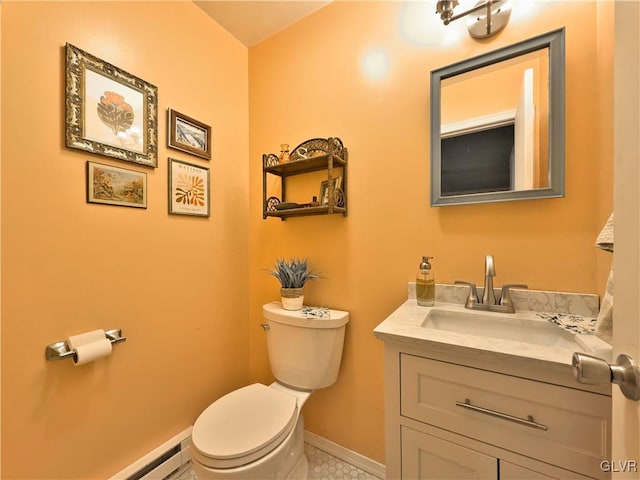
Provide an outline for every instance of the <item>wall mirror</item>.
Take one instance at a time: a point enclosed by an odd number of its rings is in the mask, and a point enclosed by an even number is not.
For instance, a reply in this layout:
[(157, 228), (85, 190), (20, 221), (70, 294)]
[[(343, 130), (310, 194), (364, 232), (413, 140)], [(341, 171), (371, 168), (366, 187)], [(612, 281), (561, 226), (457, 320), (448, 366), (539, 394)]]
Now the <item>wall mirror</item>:
[(432, 71), (431, 78), (431, 206), (437, 206), (558, 197), (564, 196), (564, 154), (565, 53), (564, 28), (525, 41)]

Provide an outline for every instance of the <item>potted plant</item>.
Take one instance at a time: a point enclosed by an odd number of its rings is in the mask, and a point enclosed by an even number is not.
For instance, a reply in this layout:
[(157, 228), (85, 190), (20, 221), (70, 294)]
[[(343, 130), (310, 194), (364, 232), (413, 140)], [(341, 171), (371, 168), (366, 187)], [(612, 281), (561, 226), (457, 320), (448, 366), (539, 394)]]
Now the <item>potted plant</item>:
[(267, 272), (275, 277), (281, 283), (281, 301), (284, 309), (289, 310), (299, 310), (303, 308), (304, 292), (304, 286), (307, 281), (322, 278), (321, 276), (313, 271), (309, 265), (307, 259), (294, 258), (288, 259), (277, 259), (272, 270), (267, 270)]

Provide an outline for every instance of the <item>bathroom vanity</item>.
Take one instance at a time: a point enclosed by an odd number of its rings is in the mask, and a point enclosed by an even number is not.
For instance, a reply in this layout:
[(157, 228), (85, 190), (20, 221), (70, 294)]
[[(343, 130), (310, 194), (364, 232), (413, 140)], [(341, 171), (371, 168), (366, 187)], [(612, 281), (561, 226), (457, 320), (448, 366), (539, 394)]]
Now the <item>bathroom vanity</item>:
[[(573, 378), (571, 363), (573, 350), (611, 358), (610, 346), (593, 336), (570, 333), (530, 310), (533, 296), (545, 297), (542, 304), (571, 311), (571, 306), (583, 305), (583, 310), (572, 318), (591, 313), (580, 298), (553, 299), (543, 292), (514, 292), (515, 314), (471, 312), (461, 304), (441, 302), (443, 286), (440, 286), (435, 307), (419, 307), (411, 297), (374, 330), (374, 335), (384, 341), (385, 361), (385, 410), (387, 478), (401, 479), (482, 478), (487, 479), (539, 479), (610, 478), (599, 465), (610, 457), (611, 415), (611, 388), (581, 384)], [(444, 300), (455, 302), (455, 293)], [(445, 286), (452, 292), (461, 292), (455, 287)]]

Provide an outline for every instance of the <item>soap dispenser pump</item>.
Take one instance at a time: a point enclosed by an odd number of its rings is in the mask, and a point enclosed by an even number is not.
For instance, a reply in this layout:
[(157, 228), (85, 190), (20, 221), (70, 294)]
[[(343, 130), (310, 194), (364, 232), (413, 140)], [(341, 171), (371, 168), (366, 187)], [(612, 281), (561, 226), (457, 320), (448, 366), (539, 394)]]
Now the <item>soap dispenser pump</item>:
[(422, 261), (419, 266), (419, 270), (416, 279), (416, 297), (418, 305), (423, 306), (433, 306), (435, 302), (435, 278), (429, 260), (434, 258), (433, 257), (423, 256)]

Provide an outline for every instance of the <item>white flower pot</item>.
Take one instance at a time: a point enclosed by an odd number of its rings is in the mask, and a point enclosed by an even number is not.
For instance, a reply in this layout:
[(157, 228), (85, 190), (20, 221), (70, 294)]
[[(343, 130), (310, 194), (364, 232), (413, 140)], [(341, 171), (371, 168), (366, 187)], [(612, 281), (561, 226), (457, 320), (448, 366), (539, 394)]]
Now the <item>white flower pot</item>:
[(304, 292), (303, 288), (281, 288), (281, 301), (282, 305), (285, 310), (301, 310), (303, 307), (304, 296), (303, 292)]

